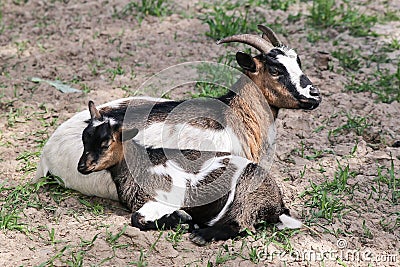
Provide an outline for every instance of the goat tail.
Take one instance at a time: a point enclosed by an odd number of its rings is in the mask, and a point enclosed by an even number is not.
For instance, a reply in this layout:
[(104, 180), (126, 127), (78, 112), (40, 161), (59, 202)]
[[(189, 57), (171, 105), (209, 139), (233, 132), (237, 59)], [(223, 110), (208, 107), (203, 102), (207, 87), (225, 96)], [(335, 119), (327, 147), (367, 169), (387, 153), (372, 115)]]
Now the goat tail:
[(278, 223), (277, 227), (280, 231), (281, 230), (285, 228), (292, 229), (298, 229), (302, 227), (302, 222), (286, 214), (283, 214), (279, 216), (280, 223)]
[(35, 183), (38, 182), (39, 179), (47, 175), (49, 171), (49, 168), (47, 163), (44, 157), (42, 156), (39, 161), (36, 172), (35, 176), (31, 181), (31, 183)]

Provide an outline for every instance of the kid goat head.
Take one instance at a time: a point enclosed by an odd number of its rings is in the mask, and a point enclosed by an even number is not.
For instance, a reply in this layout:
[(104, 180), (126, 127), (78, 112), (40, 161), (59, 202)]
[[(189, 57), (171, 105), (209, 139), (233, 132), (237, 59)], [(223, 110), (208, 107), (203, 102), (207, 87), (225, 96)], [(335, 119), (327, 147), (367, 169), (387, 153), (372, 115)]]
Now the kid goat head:
[(302, 72), (300, 59), (295, 51), (282, 44), (274, 32), (268, 27), (259, 24), (258, 27), (263, 33), (262, 37), (257, 35), (245, 34), (241, 34), (228, 37), (218, 41), (218, 44), (233, 42), (238, 42), (250, 45), (262, 53), (254, 57), (244, 52), (237, 52), (236, 59), (239, 65), (243, 68), (245, 72), (262, 91), (270, 106), (274, 108), (290, 108), (315, 109), (321, 101), (321, 96), (318, 88), (314, 86), (307, 76)]
[[(91, 118), (88, 127), (85, 128), (82, 135), (82, 139), (84, 146), (84, 151), (78, 163), (78, 171), (85, 174), (105, 169), (115, 165), (124, 159), (122, 144), (122, 133), (120, 130), (121, 124), (109, 118), (104, 118), (94, 105), (93, 101), (89, 101), (89, 109)], [(137, 129), (133, 129), (124, 132), (124, 138), (129, 139), (137, 134), (138, 130)]]

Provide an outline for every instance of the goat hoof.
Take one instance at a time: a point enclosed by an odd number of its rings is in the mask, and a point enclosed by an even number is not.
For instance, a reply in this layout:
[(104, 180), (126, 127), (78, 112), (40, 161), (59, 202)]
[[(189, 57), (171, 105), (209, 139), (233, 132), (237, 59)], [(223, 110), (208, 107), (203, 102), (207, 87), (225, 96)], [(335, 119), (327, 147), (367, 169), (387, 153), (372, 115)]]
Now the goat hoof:
[(199, 232), (195, 230), (195, 231), (192, 232), (189, 237), (190, 241), (191, 241), (197, 245), (200, 246), (205, 246), (208, 242), (203, 238)]
[(145, 217), (140, 214), (141, 213), (135, 212), (134, 212), (131, 217), (131, 222), (132, 226), (140, 229), (141, 230), (146, 230), (146, 224)]

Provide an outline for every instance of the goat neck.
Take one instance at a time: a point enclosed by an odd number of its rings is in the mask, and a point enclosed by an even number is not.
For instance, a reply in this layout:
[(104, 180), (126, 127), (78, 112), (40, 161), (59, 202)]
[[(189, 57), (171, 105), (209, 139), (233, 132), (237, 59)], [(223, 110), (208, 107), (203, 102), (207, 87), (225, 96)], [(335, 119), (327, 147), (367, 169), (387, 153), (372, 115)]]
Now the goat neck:
[(220, 100), (226, 103), (229, 107), (226, 114), (226, 120), (228, 125), (231, 125), (233, 131), (238, 137), (242, 144), (250, 144), (246, 147), (243, 147), (246, 158), (259, 162), (261, 152), (269, 146), (267, 139), (269, 141), (268, 135), (271, 131), (270, 127), (273, 127), (274, 123), (275, 114), (270, 112), (270, 108), (259, 88), (247, 77), (243, 75), (232, 87), (231, 92), (226, 96), (220, 98)]

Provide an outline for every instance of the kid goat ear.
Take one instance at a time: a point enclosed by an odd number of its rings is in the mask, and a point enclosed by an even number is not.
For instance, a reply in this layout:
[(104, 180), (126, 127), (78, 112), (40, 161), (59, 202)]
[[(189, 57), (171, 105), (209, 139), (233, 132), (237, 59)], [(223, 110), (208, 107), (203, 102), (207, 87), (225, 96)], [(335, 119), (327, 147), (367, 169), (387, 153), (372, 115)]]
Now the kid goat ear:
[(102, 120), (102, 117), (100, 113), (96, 107), (93, 101), (90, 100), (88, 104), (89, 110), (91, 116), (91, 120)]

